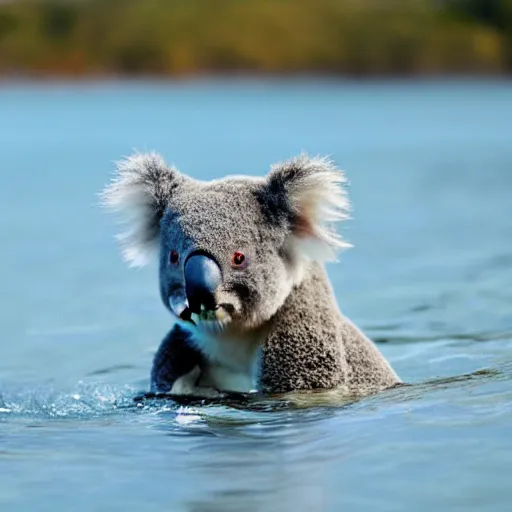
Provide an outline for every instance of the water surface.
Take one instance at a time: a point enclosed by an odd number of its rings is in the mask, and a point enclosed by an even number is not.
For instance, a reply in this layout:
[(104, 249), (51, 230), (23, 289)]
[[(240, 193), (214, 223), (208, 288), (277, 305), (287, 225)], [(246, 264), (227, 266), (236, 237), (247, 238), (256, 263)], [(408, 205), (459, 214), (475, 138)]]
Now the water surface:
[[(0, 510), (171, 510), (175, 511), (370, 510), (511, 510), (512, 437), (512, 87), (506, 82), (361, 83), (305, 80), (297, 82), (242, 81), (189, 83), (11, 84), (0, 86), (0, 326)], [(99, 210), (96, 194), (109, 178), (113, 161), (135, 149), (155, 149), (195, 178), (208, 179), (233, 173), (264, 174), (269, 164), (302, 151), (330, 155), (349, 174), (354, 219), (341, 230), (354, 247), (328, 268), (341, 309), (373, 338), (408, 386), (355, 402), (345, 400), (333, 393), (289, 397), (280, 401), (258, 400), (244, 408), (231, 405), (183, 406), (167, 402), (133, 403), (134, 395), (147, 388), (152, 355), (171, 322), (159, 300), (156, 265), (137, 271), (124, 268), (113, 240), (115, 225)]]

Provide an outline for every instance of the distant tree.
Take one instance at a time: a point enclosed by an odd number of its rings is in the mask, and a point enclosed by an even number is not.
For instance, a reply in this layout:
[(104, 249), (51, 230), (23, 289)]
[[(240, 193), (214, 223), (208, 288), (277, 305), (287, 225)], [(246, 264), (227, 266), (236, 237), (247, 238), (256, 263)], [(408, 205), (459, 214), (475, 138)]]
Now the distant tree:
[(511, 30), (512, 0), (445, 0), (444, 4), (449, 8), (453, 9), (457, 13), (464, 17), (473, 19), (494, 26), (503, 30)]

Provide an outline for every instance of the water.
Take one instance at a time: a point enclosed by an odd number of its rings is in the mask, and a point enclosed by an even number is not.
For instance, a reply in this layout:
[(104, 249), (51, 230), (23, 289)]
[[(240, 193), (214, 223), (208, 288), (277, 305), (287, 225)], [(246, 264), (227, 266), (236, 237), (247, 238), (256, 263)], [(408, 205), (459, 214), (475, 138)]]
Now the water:
[[(353, 83), (302, 81), (218, 81), (199, 83), (7, 84), (0, 87), (0, 326), (0, 510), (171, 510), (175, 511), (372, 510), (510, 510), (512, 457), (512, 86), (506, 82)], [(113, 161), (135, 149), (156, 149), (190, 175), (205, 179), (232, 173), (263, 174), (271, 163), (301, 152), (329, 154), (349, 173), (355, 218), (342, 231), (355, 247), (328, 268), (342, 310), (374, 338), (408, 386), (350, 404), (332, 392), (242, 404), (188, 406), (156, 401), (135, 404), (132, 397), (147, 388), (152, 355), (171, 322), (158, 297), (156, 265), (137, 271), (124, 268), (112, 238), (116, 227), (98, 208), (96, 194), (108, 179)]]

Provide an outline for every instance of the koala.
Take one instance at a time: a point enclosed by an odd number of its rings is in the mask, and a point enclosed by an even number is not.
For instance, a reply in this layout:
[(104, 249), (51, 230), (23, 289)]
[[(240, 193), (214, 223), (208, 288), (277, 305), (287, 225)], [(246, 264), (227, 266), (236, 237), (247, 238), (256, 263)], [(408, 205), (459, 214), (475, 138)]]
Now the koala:
[(233, 176), (207, 182), (196, 180), (167, 165), (157, 153), (134, 155), (118, 163), (115, 176), (102, 195), (106, 207), (122, 214), (127, 227), (119, 236), (125, 260), (133, 266), (145, 265), (156, 251), (159, 255), (159, 282), (161, 299), (173, 317), (174, 325), (161, 344), (155, 356), (151, 376), (151, 391), (182, 395), (206, 396), (218, 392), (247, 392), (283, 393), (292, 391), (339, 388), (351, 394), (367, 394), (397, 385), (400, 379), (372, 342), (348, 319), (340, 313), (324, 267), (325, 262), (334, 259), (337, 250), (349, 246), (333, 228), (334, 223), (348, 218), (349, 204), (345, 188), (345, 175), (326, 158), (312, 158), (305, 154), (272, 166), (266, 178)]

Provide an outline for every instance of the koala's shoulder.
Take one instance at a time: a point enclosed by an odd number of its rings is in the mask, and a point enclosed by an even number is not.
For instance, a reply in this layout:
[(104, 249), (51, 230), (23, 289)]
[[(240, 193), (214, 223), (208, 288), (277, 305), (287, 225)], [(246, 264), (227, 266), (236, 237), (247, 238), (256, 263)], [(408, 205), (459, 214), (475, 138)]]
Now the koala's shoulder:
[(296, 287), (276, 316), (273, 327), (262, 350), (262, 363), (260, 383), (264, 390), (282, 392), (303, 389), (334, 388), (343, 384), (346, 373), (346, 366), (342, 341), (339, 329), (339, 317), (332, 293), (320, 267), (314, 264), (300, 286)]

